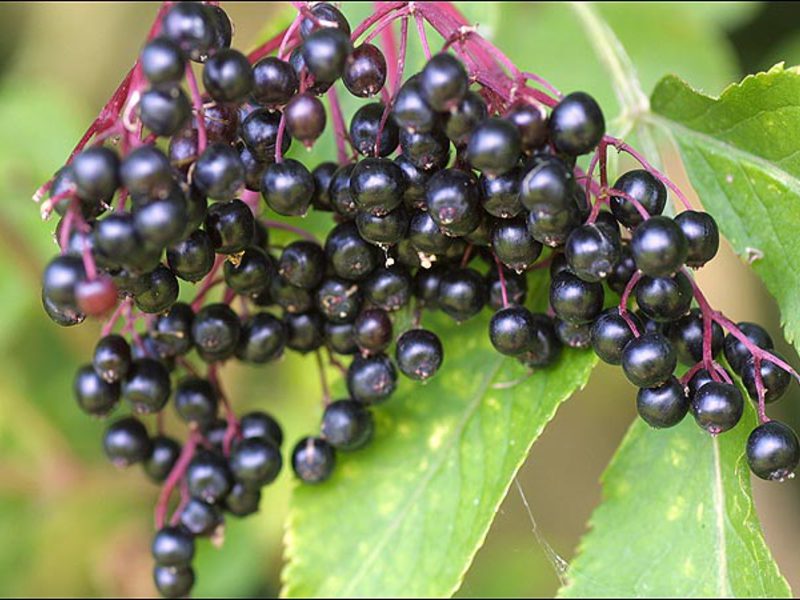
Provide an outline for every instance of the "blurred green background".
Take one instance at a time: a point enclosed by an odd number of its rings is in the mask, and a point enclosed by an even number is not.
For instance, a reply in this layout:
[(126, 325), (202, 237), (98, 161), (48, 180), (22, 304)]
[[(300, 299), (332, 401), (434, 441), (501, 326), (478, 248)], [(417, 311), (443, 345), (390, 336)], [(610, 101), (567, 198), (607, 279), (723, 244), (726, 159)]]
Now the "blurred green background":
[[(55, 222), (42, 223), (30, 194), (63, 162), (69, 150), (133, 62), (158, 7), (155, 3), (0, 4), (0, 398), (0, 593), (4, 595), (151, 596), (149, 542), (156, 489), (138, 473), (120, 473), (103, 461), (99, 442), (103, 424), (80, 415), (71, 394), (72, 375), (78, 365), (88, 360), (100, 327), (95, 322), (64, 331), (48, 321), (39, 304), (39, 279), (43, 264), (57, 250), (51, 234)], [(624, 4), (604, 4), (600, 10), (631, 54), (646, 94), (664, 73), (675, 72), (711, 94), (751, 71), (767, 68), (777, 61), (800, 64), (800, 5), (789, 3), (749, 4)], [(634, 415), (634, 394), (617, 369), (600, 366), (587, 387), (565, 405), (534, 448), (519, 477), (542, 535), (566, 560), (571, 557), (591, 511), (600, 499), (599, 476)], [(571, 9), (561, 4), (502, 4), (480, 24), (520, 66), (549, 78), (564, 89), (582, 88), (596, 95), (613, 115), (616, 100), (607, 78)], [(229, 519), (223, 548), (201, 543), (197, 595), (270, 596), (279, 593), (284, 515), (292, 482), (286, 473), (264, 496), (261, 514), (242, 522)], [(559, 579), (531, 531), (531, 523), (513, 486), (459, 594), (467, 596), (523, 596), (555, 594)], [(265, 407), (281, 416), (291, 440), (314, 427), (319, 415), (319, 389), (301, 373), (302, 360), (293, 359), (267, 369), (228, 369), (224, 379), (237, 407)], [(758, 320), (780, 339), (780, 319), (775, 304), (752, 273), (725, 247), (716, 261), (698, 276), (712, 302), (736, 319)], [(796, 480), (781, 486), (755, 481), (755, 492), (768, 543), (793, 588), (800, 591), (800, 483)], [(249, 48), (286, 7), (276, 4), (225, 3), (236, 25), (236, 46)], [(791, 395), (772, 414), (800, 427), (800, 393), (795, 385)], [(680, 178), (681, 169), (665, 145), (668, 168)], [(798, 359), (789, 346), (781, 341), (778, 349)]]

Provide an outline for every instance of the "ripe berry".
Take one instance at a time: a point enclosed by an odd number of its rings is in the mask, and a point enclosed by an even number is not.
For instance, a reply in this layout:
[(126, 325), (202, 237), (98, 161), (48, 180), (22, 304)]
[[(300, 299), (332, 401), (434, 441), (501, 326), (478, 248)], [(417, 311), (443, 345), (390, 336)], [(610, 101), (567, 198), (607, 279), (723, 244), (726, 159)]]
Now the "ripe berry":
[(339, 167), (335, 162), (328, 161), (319, 164), (312, 170), (312, 174), (315, 184), (315, 189), (312, 201), (313, 207), (320, 211), (333, 211), (329, 189), (331, 182), (335, 173)]
[(190, 463), (187, 469), (185, 478), (191, 495), (208, 503), (217, 503), (224, 499), (232, 487), (232, 479), (226, 460), (220, 455), (210, 451), (199, 451)]
[(507, 268), (503, 267), (503, 281), (502, 283), (495, 265), (490, 270), (486, 277), (487, 283), (489, 287), (489, 306), (496, 311), (504, 307), (503, 294), (503, 282), (505, 284), (505, 294), (508, 304), (515, 305), (524, 305), (527, 293), (527, 278), (525, 274), (520, 274)]
[(420, 76), (414, 76), (405, 82), (398, 92), (392, 107), (392, 118), (397, 126), (406, 130), (424, 133), (432, 131), (439, 118), (423, 96)]
[(255, 411), (242, 415), (240, 422), (240, 434), (243, 439), (257, 438), (266, 439), (279, 448), (283, 441), (283, 434), (280, 426), (274, 418), (265, 412), (258, 411)]
[[(240, 128), (241, 139), (259, 162), (274, 163), (281, 116), (281, 112), (264, 109), (255, 109), (242, 122)], [(292, 135), (284, 134), (281, 143), (281, 153), (286, 153), (291, 145)], [(287, 115), (287, 132), (292, 132), (289, 126), (289, 120)], [(303, 95), (294, 97), (299, 98)]]
[(114, 382), (109, 382), (99, 376), (91, 365), (85, 365), (77, 370), (73, 384), (74, 393), (79, 406), (85, 413), (96, 416), (105, 416), (113, 410), (119, 399), (119, 385)]
[(605, 133), (605, 122), (603, 114), (597, 102), (589, 95), (583, 92), (573, 92), (563, 98), (551, 113), (549, 121), (549, 129), (551, 141), (559, 151), (571, 156), (576, 156), (590, 152), (596, 147)]
[(452, 269), (442, 275), (438, 291), (439, 297), (439, 308), (447, 315), (459, 322), (464, 321), (479, 313), (487, 301), (488, 292), (485, 280), (478, 272), (470, 268)]
[(563, 345), (573, 348), (580, 349), (588, 348), (591, 344), (591, 324), (575, 324), (557, 319), (555, 325), (556, 335)]
[(677, 358), (675, 350), (666, 337), (659, 333), (646, 333), (628, 342), (623, 350), (621, 363), (626, 376), (631, 383), (640, 388), (649, 388), (661, 385), (670, 378), (677, 364)]
[(521, 306), (511, 306), (497, 311), (491, 318), (489, 326), (489, 334), (492, 344), (496, 350), (502, 354), (510, 356), (517, 356), (529, 349), (534, 332), (533, 318), (529, 310)]
[(185, 93), (177, 86), (162, 86), (145, 91), (140, 98), (138, 106), (138, 112), (142, 123), (155, 134), (159, 136), (172, 136), (179, 132), (189, 120), (191, 115), (191, 104)]
[(279, 448), (272, 441), (259, 437), (254, 437), (242, 440), (233, 447), (230, 458), (230, 468), (233, 475), (237, 480), (252, 488), (258, 488), (273, 482), (280, 472), (282, 465), (282, 459)]
[(468, 234), (476, 228), (480, 221), (480, 192), (476, 180), (471, 174), (455, 169), (444, 169), (433, 176), (429, 182), (426, 191), (426, 200), (430, 216), (444, 233), (451, 236), (460, 236)]
[(401, 170), (396, 163), (388, 159), (380, 158), (366, 158), (355, 164), (350, 177), (350, 190), (358, 207), (377, 216), (382, 216), (387, 214), (402, 203), (405, 186), (405, 179)]
[(293, 137), (307, 144), (313, 143), (323, 132), (326, 124), (326, 113), (322, 102), (315, 96), (310, 93), (304, 93), (295, 96), (288, 102), (284, 110), (284, 114), (286, 121), (286, 130)]
[(800, 459), (800, 443), (794, 431), (788, 426), (780, 422), (772, 420), (762, 424), (755, 428), (750, 434), (747, 442), (746, 453), (749, 465), (753, 473), (762, 479), (768, 480), (781, 481), (792, 477)]
[[(703, 319), (699, 309), (692, 309), (689, 313), (666, 326), (665, 333), (675, 348), (680, 362), (688, 366), (692, 366), (701, 360), (703, 356)], [(713, 321), (711, 329), (712, 334), (711, 341), (711, 357), (717, 356), (722, 349), (724, 337), (723, 329)]]
[(385, 57), (378, 47), (368, 43), (364, 43), (354, 49), (347, 59), (342, 77), (345, 87), (355, 96), (363, 98), (372, 96), (381, 91), (386, 80), (387, 68)]
[(687, 313), (692, 301), (692, 286), (687, 276), (681, 271), (670, 277), (655, 277), (643, 276), (636, 285), (635, 290), (636, 301), (643, 314), (649, 319), (662, 323), (675, 321)]
[(179, 527), (165, 526), (156, 533), (152, 543), (151, 550), (152, 555), (157, 564), (164, 566), (171, 566), (176, 567), (189, 565), (194, 555), (194, 541), (191, 535), (186, 531)]
[(133, 417), (126, 417), (116, 421), (106, 429), (103, 440), (103, 444), (106, 456), (114, 466), (121, 468), (130, 466), (135, 463), (144, 461), (150, 455), (152, 447), (151, 441), (143, 424)]
[(462, 63), (455, 56), (442, 51), (431, 58), (420, 73), (420, 89), (424, 99), (435, 111), (444, 112), (458, 105), (467, 92), (469, 83), (467, 73)]
[(574, 205), (574, 198), (575, 186), (574, 177), (571, 171), (563, 161), (556, 157), (547, 157), (536, 161), (523, 178), (520, 185), (520, 198), (524, 207), (530, 210), (534, 210), (541, 205), (548, 205), (556, 207), (566, 207)]
[(402, 155), (406, 158), (415, 166), (428, 172), (434, 171), (444, 168), (450, 160), (450, 141), (438, 128), (430, 132), (412, 132), (402, 129), (399, 133), (399, 139)]
[[(624, 347), (635, 337), (627, 322), (620, 314), (618, 308), (612, 308), (603, 312), (592, 324), (591, 335), (591, 343), (594, 351), (604, 362), (617, 365), (621, 364)], [(628, 316), (640, 333), (643, 329), (640, 320), (633, 314), (629, 312)]]
[(143, 463), (143, 468), (148, 477), (153, 481), (157, 483), (164, 482), (168, 477), (179, 457), (181, 450), (181, 446), (177, 441), (170, 437), (159, 435), (152, 438), (152, 450), (149, 456)]
[(206, 231), (198, 229), (187, 238), (167, 250), (167, 262), (169, 267), (178, 278), (192, 282), (200, 281), (209, 273), (213, 266), (215, 258), (215, 252), (211, 239)]
[(163, 152), (153, 145), (143, 145), (129, 153), (120, 164), (119, 173), (122, 185), (126, 188), (131, 196), (137, 201), (158, 199), (167, 196), (174, 186), (174, 182), (172, 178), (172, 168), (169, 160)]
[(232, 356), (236, 350), (240, 335), (241, 327), (238, 315), (226, 304), (217, 303), (205, 305), (196, 315), (192, 325), (192, 338), (200, 356), (205, 362), (214, 362), (224, 360)]
[(403, 241), (408, 230), (410, 220), (406, 210), (401, 206), (384, 215), (378, 216), (369, 212), (360, 212), (356, 217), (356, 223), (359, 233), (363, 239), (373, 244), (385, 247)]
[(397, 375), (394, 365), (390, 359), (384, 354), (376, 354), (369, 357), (357, 356), (350, 365), (347, 372), (347, 385), (350, 395), (354, 400), (366, 404), (379, 404), (386, 401), (396, 389)]
[(519, 193), (521, 172), (517, 167), (501, 175), (491, 178), (481, 176), (480, 181), (482, 206), (487, 213), (498, 218), (507, 219), (517, 216), (523, 210)]
[(550, 247), (558, 247), (564, 245), (571, 231), (580, 224), (580, 216), (574, 203), (563, 206), (548, 204), (536, 204), (528, 216), (528, 228), (533, 238)]
[(391, 319), (386, 311), (378, 308), (366, 310), (360, 313), (354, 322), (353, 331), (354, 338), (356, 343), (363, 352), (370, 353), (378, 353), (383, 351), (391, 344), (393, 329)]
[(350, 188), (350, 176), (355, 165), (349, 164), (337, 169), (332, 178), (329, 185), (329, 193), (331, 205), (335, 212), (349, 220), (356, 216), (358, 209)]
[(98, 376), (108, 383), (115, 383), (124, 378), (128, 371), (131, 363), (131, 352), (130, 347), (127, 342), (122, 336), (115, 334), (110, 334), (101, 338), (95, 347), (92, 364)]
[(374, 428), (374, 423), (370, 410), (361, 403), (347, 399), (333, 402), (326, 407), (322, 418), (321, 429), (321, 435), (330, 445), (339, 450), (352, 451), (364, 447), (371, 439)]
[(92, 233), (92, 243), (97, 252), (110, 261), (116, 264), (142, 268), (151, 253), (146, 252), (142, 241), (139, 237), (134, 224), (133, 216), (129, 213), (114, 212), (97, 222)]
[(277, 106), (285, 104), (296, 94), (299, 86), (297, 74), (289, 63), (276, 57), (267, 57), (260, 60), (252, 67), (253, 75), (253, 88), (251, 96), (256, 103), (265, 106)]
[(179, 416), (188, 424), (195, 424), (202, 427), (211, 423), (217, 417), (218, 400), (217, 393), (214, 387), (208, 380), (195, 377), (187, 377), (178, 384), (175, 391), (174, 406)]
[(247, 57), (237, 50), (226, 48), (220, 50), (213, 56), (206, 61), (203, 71), (203, 81), (206, 91), (216, 102), (223, 103), (239, 102), (245, 99), (254, 87), (253, 71)]
[(157, 565), (154, 567), (153, 576), (154, 584), (161, 595), (166, 598), (179, 598), (187, 596), (190, 592), (195, 582), (195, 576), (194, 571), (191, 566), (173, 567)]
[(291, 53), (289, 57), (289, 62), (300, 80), (305, 79), (308, 89), (307, 91), (316, 96), (322, 96), (333, 84), (333, 82), (328, 82), (320, 81), (310, 76), (302, 51), (302, 47), (298, 46)]
[(621, 255), (619, 259), (607, 276), (606, 281), (610, 289), (621, 295), (624, 291), (631, 278), (637, 269), (628, 244), (624, 243), (621, 250)]
[[(751, 356), (750, 352), (738, 338), (730, 333), (725, 337), (724, 346), (724, 354), (728, 363), (737, 374), (741, 374), (744, 365)], [(772, 339), (766, 331), (758, 324), (746, 322), (739, 322), (737, 327), (746, 338), (756, 346), (766, 350), (771, 350), (774, 346)]]
[(472, 167), (489, 177), (500, 175), (512, 169), (517, 164), (521, 151), (521, 138), (518, 129), (509, 121), (499, 118), (489, 118), (476, 127), (470, 136), (466, 151), (467, 159)]
[(85, 201), (97, 203), (108, 201), (113, 195), (119, 185), (119, 171), (120, 161), (115, 151), (106, 147), (97, 146), (86, 149), (77, 154), (71, 164), (71, 168), (75, 183), (77, 195)]
[(444, 254), (453, 243), (453, 238), (445, 235), (441, 230), (428, 211), (421, 211), (412, 215), (409, 225), (408, 234), (408, 238), (414, 249), (425, 254), (434, 255)]
[(185, 72), (186, 58), (179, 45), (168, 37), (158, 37), (145, 45), (140, 56), (140, 64), (144, 75), (151, 84), (175, 84), (181, 81)]
[(580, 226), (572, 231), (567, 239), (565, 247), (565, 256), (570, 269), (579, 277), (585, 281), (592, 282), (597, 282), (607, 277), (621, 256), (621, 241), (617, 232), (610, 231), (601, 225), (593, 223)]
[(343, 73), (348, 56), (353, 52), (353, 47), (348, 34), (338, 28), (322, 28), (313, 32), (305, 38), (302, 47), (302, 56), (309, 73), (313, 75), (316, 81), (325, 82), (332, 82), (338, 79)]
[(637, 410), (640, 416), (651, 426), (657, 428), (665, 428), (677, 425), (684, 417), (689, 409), (689, 401), (683, 386), (675, 377), (671, 377), (666, 383), (654, 388), (641, 388), (637, 394)]
[(288, 314), (284, 315), (284, 323), (287, 333), (287, 339), (286, 346), (293, 350), (304, 354), (318, 349), (324, 343), (324, 332), (323, 328), (324, 322), (320, 314), (314, 311), (296, 314)]
[(159, 411), (167, 404), (171, 391), (171, 385), (169, 373), (163, 363), (151, 358), (141, 358), (133, 361), (126, 377), (122, 384), (121, 391), (122, 398), (129, 403), (134, 412), (140, 414), (151, 414)]
[(224, 505), (225, 509), (228, 513), (238, 517), (244, 517), (258, 512), (261, 498), (261, 491), (257, 488), (252, 488), (240, 482), (235, 482), (230, 491), (225, 498)]
[(236, 355), (240, 360), (256, 364), (261, 364), (275, 360), (282, 355), (287, 339), (287, 334), (283, 322), (265, 311), (254, 315), (243, 323)]
[(499, 221), (493, 229), (491, 238), (492, 248), (498, 259), (510, 269), (519, 273), (531, 267), (542, 252), (542, 245), (530, 236), (525, 221), (521, 219)]
[(701, 368), (692, 376), (688, 383), (688, 399), (692, 400), (699, 389), (708, 383), (715, 380), (706, 368)]
[(545, 143), (547, 139), (547, 123), (546, 114), (540, 106), (524, 100), (517, 100), (505, 113), (504, 118), (513, 124), (518, 130), (520, 135), (522, 151), (530, 151), (542, 147)]
[(698, 211), (684, 211), (675, 217), (675, 221), (683, 232), (688, 242), (688, 253), (686, 261), (687, 266), (694, 268), (701, 267), (715, 256), (719, 248), (719, 232), (717, 224), (713, 217), (707, 213)]
[(483, 98), (476, 92), (468, 91), (459, 103), (444, 116), (443, 130), (446, 135), (456, 146), (463, 147), (469, 142), (471, 135), (478, 125), (486, 120), (488, 116), (488, 108)]
[(206, 5), (205, 7), (212, 25), (213, 35), (213, 40), (210, 52), (212, 56), (219, 50), (229, 48), (232, 42), (233, 30), (232, 24), (225, 10), (218, 6), (214, 5)]
[(734, 385), (713, 381), (702, 386), (695, 394), (691, 403), (691, 410), (699, 426), (714, 435), (724, 432), (732, 428), (739, 422), (744, 410), (744, 401), (740, 391)]
[(52, 302), (61, 306), (77, 309), (77, 300), (75, 296), (75, 291), (77, 284), (85, 279), (85, 272), (83, 262), (80, 257), (68, 255), (62, 255), (52, 259), (45, 269), (43, 275), (43, 294)]
[(286, 280), (291, 285), (305, 289), (313, 289), (319, 284), (324, 274), (325, 264), (324, 252), (318, 244), (304, 240), (300, 240), (291, 243), (283, 249), (278, 265), (278, 271), (282, 278)]
[(293, 449), (292, 456), (292, 466), (296, 476), (305, 483), (314, 484), (323, 482), (331, 476), (335, 463), (335, 451), (331, 445), (321, 438), (307, 437), (300, 440)]
[(325, 247), (326, 258), (336, 275), (345, 279), (356, 281), (363, 279), (377, 267), (379, 259), (379, 255), (375, 247), (362, 239), (358, 233), (357, 227), (352, 223), (341, 223), (330, 232), (326, 240)]
[(395, 360), (400, 371), (409, 378), (420, 381), (425, 381), (434, 375), (440, 367), (444, 358), (443, 348), (438, 336), (431, 331), (423, 329), (411, 329), (402, 334), (398, 339), (395, 350)]
[(255, 227), (253, 214), (248, 206), (240, 200), (230, 200), (232, 201), (215, 203), (210, 206), (205, 220), (204, 227), (217, 253), (224, 254), (234, 254), (242, 251), (251, 244)]
[(387, 311), (396, 311), (407, 305), (411, 298), (412, 292), (412, 280), (410, 275), (404, 267), (398, 265), (387, 268), (378, 268), (370, 275), (362, 285), (364, 296), (369, 304)]
[(688, 242), (680, 228), (673, 219), (663, 216), (654, 216), (637, 226), (633, 233), (630, 246), (634, 260), (638, 268), (645, 274), (654, 277), (663, 277), (671, 275), (678, 271), (685, 262), (688, 252)]
[(192, 497), (183, 508), (180, 514), (180, 525), (194, 536), (207, 536), (212, 534), (223, 522), (223, 518), (218, 508), (212, 505)]
[(531, 343), (527, 351), (518, 357), (523, 363), (533, 367), (545, 367), (553, 364), (558, 357), (561, 351), (561, 345), (554, 328), (553, 320), (545, 314), (537, 313), (533, 313), (533, 334)]
[[(381, 157), (388, 156), (396, 149), (399, 141), (399, 133), (396, 125), (388, 119), (381, 125), (385, 108), (381, 102), (374, 102), (362, 106), (352, 117), (349, 128), (349, 137), (355, 149), (364, 156), (375, 156), (376, 141), (378, 141), (377, 155)], [(380, 138), (377, 137), (380, 130)]]
[[(625, 173), (617, 179), (613, 187), (634, 199), (647, 211), (650, 216), (659, 215), (663, 212), (667, 198), (667, 190), (664, 184), (649, 172), (643, 169), (636, 169)], [(610, 200), (610, 208), (615, 218), (625, 227), (633, 228), (642, 223), (644, 219), (633, 203), (621, 196), (612, 196)]]
[(237, 195), (244, 184), (244, 166), (236, 150), (229, 146), (220, 143), (216, 143), (208, 146), (196, 162), (193, 181), (209, 198), (221, 201), (231, 200)]
[(268, 165), (264, 172), (261, 183), (261, 193), (268, 206), (279, 214), (286, 216), (303, 216), (310, 207), (314, 191), (314, 181), (311, 174), (302, 163), (293, 159), (287, 159), (282, 162)]
[(590, 322), (599, 314), (603, 307), (604, 295), (602, 284), (597, 282), (588, 282), (565, 270), (552, 279), (550, 289), (550, 303), (557, 316), (562, 320), (577, 324)]
[(362, 303), (361, 290), (351, 282), (338, 278), (332, 277), (326, 279), (321, 283), (316, 292), (316, 307), (327, 320), (334, 323), (352, 322), (358, 314)]
[(350, 36), (351, 30), (348, 22), (345, 16), (332, 4), (325, 2), (319, 2), (309, 7), (310, 11), (314, 18), (307, 17), (302, 20), (300, 26), (301, 37), (305, 39), (314, 31), (321, 27), (332, 27), (343, 31), (346, 35)]
[(150, 337), (159, 357), (173, 357), (187, 354), (192, 349), (191, 328), (195, 313), (189, 304), (179, 302), (174, 304), (168, 312), (157, 317), (150, 332)]
[[(765, 359), (761, 361), (760, 372), (765, 392), (764, 398), (766, 403), (771, 403), (776, 401), (783, 396), (791, 382), (791, 375), (786, 371), (769, 360)], [(758, 400), (758, 395), (755, 380), (755, 359), (752, 355), (744, 364), (740, 374), (744, 385), (751, 399)], [(782, 359), (780, 355), (773, 351), (770, 354)]]
[(266, 291), (259, 292), (259, 298), (263, 296), (269, 298), (272, 303), (276, 304), (288, 312), (293, 313), (305, 312), (312, 309), (314, 305), (314, 297), (310, 291), (292, 286), (280, 277), (274, 277)]
[(324, 327), (325, 344), (332, 352), (342, 355), (350, 355), (355, 354), (358, 350), (353, 334), (353, 327), (352, 323), (332, 323), (326, 321)]
[(160, 249), (178, 242), (182, 239), (188, 217), (187, 204), (182, 194), (178, 193), (135, 206), (133, 211), (134, 221), (134, 226), (139, 238), (151, 247)]
[(213, 46), (215, 39), (214, 20), (204, 4), (190, 2), (181, 2), (175, 4), (164, 17), (161, 25), (163, 34), (178, 44), (184, 52), (188, 53), (194, 61), (203, 60)]
[(177, 299), (179, 292), (179, 286), (175, 275), (166, 267), (160, 265), (144, 276), (142, 284), (144, 288), (142, 292), (136, 294), (135, 301), (137, 308), (143, 312), (153, 314), (162, 312), (170, 308)]

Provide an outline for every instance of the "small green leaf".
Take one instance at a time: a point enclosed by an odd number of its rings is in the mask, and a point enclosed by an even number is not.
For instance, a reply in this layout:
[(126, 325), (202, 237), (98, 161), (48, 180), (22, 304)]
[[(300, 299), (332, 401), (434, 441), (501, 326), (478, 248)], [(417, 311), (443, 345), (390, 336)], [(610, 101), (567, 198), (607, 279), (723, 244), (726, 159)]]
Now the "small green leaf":
[(657, 86), (652, 97), (653, 120), (669, 129), (674, 135), (693, 185), (705, 208), (715, 216), (723, 233), (737, 253), (749, 261), (779, 303), (787, 339), (800, 349), (800, 269), (800, 246), (796, 242), (800, 226), (800, 72), (778, 65), (768, 72), (750, 76), (726, 89), (717, 100), (701, 94), (676, 77), (666, 77)]
[(765, 543), (751, 497), (749, 468), (743, 456), (747, 436), (756, 423), (755, 411), (750, 405), (738, 426), (714, 439), (699, 428), (689, 416), (675, 429), (655, 431), (639, 420), (634, 423), (603, 476), (604, 500), (589, 520), (592, 530), (584, 538), (568, 573), (569, 584), (559, 592), (562, 597), (790, 597), (791, 593)]
[(449, 596), (456, 590), (477, 549), (481, 545), (497, 509), (528, 450), (560, 405), (576, 389), (584, 385), (596, 360), (590, 352), (567, 351), (556, 366), (538, 372), (512, 387), (496, 385), (522, 379), (526, 372), (517, 361), (498, 355), (488, 341), (486, 317), (457, 327), (440, 317), (434, 330), (449, 333), (444, 339), (445, 363), (435, 378), (425, 385), (404, 380), (395, 396), (384, 406), (376, 408), (376, 438), (367, 450), (350, 455), (340, 452), (333, 480), (319, 487), (298, 486), (294, 494), (286, 542), (289, 564), (284, 572), (285, 596)]

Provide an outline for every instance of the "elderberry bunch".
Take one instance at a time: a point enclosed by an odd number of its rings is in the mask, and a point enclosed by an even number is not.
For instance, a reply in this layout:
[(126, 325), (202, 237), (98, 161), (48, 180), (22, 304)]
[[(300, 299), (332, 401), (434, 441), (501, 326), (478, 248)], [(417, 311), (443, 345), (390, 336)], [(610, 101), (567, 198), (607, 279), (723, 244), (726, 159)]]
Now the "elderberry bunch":
[[(603, 113), (593, 97), (580, 91), (562, 97), (476, 84), (475, 67), (447, 49), (430, 57), (422, 70), (387, 90), (390, 68), (381, 49), (353, 34), (345, 16), (330, 3), (306, 4), (276, 44), (248, 56), (231, 47), (233, 27), (223, 8), (196, 2), (166, 3), (137, 63), (70, 160), (53, 178), (43, 210), (61, 215), (56, 234), (62, 252), (44, 269), (42, 301), (48, 316), (64, 327), (110, 313), (90, 363), (78, 369), (73, 388), (79, 407), (91, 416), (108, 417), (122, 404), (128, 414), (109, 424), (103, 439), (105, 453), (116, 467), (140, 464), (148, 477), (161, 485), (153, 547), (155, 585), (167, 598), (187, 595), (196, 579), (191, 564), (197, 538), (219, 535), (226, 516), (242, 517), (258, 511), (262, 488), (276, 480), (283, 466), (281, 425), (265, 410), (238, 416), (220, 384), (219, 368), (229, 360), (254, 365), (276, 362), (288, 352), (317, 355), (325, 402), (319, 431), (296, 442), (289, 459), (299, 481), (317, 485), (332, 476), (337, 454), (365, 448), (376, 432), (372, 413), (396, 391), (399, 372), (416, 382), (430, 379), (442, 366), (445, 351), (437, 333), (421, 326), (421, 313), (441, 312), (460, 324), (490, 308), (489, 339), (496, 350), (535, 370), (558, 361), (563, 347), (591, 348), (606, 362), (619, 365), (638, 389), (638, 412), (652, 427), (674, 427), (690, 410), (700, 426), (715, 436), (737, 425), (745, 403), (729, 372), (715, 362), (721, 352), (759, 406), (762, 424), (751, 433), (746, 452), (754, 473), (765, 479), (784, 479), (800, 461), (798, 438), (786, 425), (767, 419), (762, 407), (785, 393), (792, 369), (773, 353), (770, 337), (757, 324), (733, 324), (710, 308), (688, 273), (714, 258), (719, 244), (717, 225), (709, 214), (688, 209), (674, 218), (662, 215), (668, 199), (666, 178), (646, 164), (621, 176), (611, 187), (605, 181), (605, 150), (628, 147), (606, 135)], [(310, 147), (325, 131), (330, 117), (338, 144), (337, 156), (312, 168), (286, 155), (294, 142)], [(549, 311), (527, 309), (527, 273), (550, 265)], [(348, 396), (331, 401), (322, 366), (324, 357), (344, 372)], [(331, 215), (324, 242), (294, 223), (313, 210)], [(334, 87), (339, 81), (352, 96), (368, 99), (345, 126)], [(172, 410), (188, 430), (183, 442), (163, 430), (163, 411)], [(475, 56), (492, 59), (484, 40), (460, 39), (462, 31), (445, 45), (474, 43)], [(578, 164), (578, 157), (595, 153), (588, 174)], [(692, 368), (680, 381), (673, 375), (679, 361)], [(282, 246), (274, 241), (277, 232), (297, 238)], [(591, 170), (600, 162), (601, 183), (594, 181)], [(157, 416), (152, 431), (144, 424), (148, 414)], [(192, 69), (202, 68), (202, 92)], [(173, 495), (181, 497), (169, 516)]]

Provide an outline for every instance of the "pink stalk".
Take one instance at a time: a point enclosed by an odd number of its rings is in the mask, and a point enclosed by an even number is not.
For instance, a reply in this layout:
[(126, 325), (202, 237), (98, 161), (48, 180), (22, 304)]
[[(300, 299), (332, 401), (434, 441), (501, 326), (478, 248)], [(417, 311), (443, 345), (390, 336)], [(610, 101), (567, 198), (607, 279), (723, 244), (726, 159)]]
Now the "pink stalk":
[(157, 531), (165, 526), (168, 509), (169, 501), (173, 491), (185, 474), (188, 467), (195, 454), (196, 449), (199, 439), (199, 434), (195, 429), (191, 429), (188, 438), (183, 447), (178, 459), (169, 474), (160, 492), (155, 511), (155, 524)]
[(226, 418), (227, 426), (223, 441), (223, 453), (225, 457), (229, 456), (234, 439), (239, 435), (240, 426), (229, 400), (225, 394), (219, 381), (217, 364), (213, 364), (209, 366), (208, 375), (209, 380), (216, 390), (224, 409)]
[(429, 43), (425, 29), (424, 21), (421, 15), (417, 11), (413, 11), (418, 33), (426, 60), (430, 60), (432, 55)]
[(318, 348), (315, 353), (316, 360), (319, 374), (324, 406), (327, 407), (331, 401), (331, 395), (323, 362), (321, 352)]
[(303, 229), (289, 224), (278, 221), (266, 220), (262, 219), (261, 223), (269, 229), (275, 229), (287, 231), (295, 234), (306, 240), (319, 244), (319, 240), (314, 235)]
[(332, 119), (337, 150), (337, 162), (341, 165), (348, 163), (348, 157), (345, 145), (348, 138), (341, 108), (335, 86), (331, 86), (328, 90), (327, 95), (328, 102)]
[(118, 303), (118, 304), (114, 311), (103, 326), (101, 330), (101, 337), (103, 337), (110, 334), (126, 308), (132, 301), (129, 297)]
[[(248, 60), (251, 64), (255, 63), (279, 49), (288, 32), (288, 27), (287, 29), (275, 35), (266, 42), (251, 52), (247, 56)], [(288, 46), (295, 41), (293, 36), (289, 36)]]
[[(392, 102), (386, 103), (381, 119), (376, 137), (374, 150), (375, 156), (379, 156), (380, 148), (380, 142), (383, 130), (390, 114), (394, 98), (397, 96), (402, 80), (406, 60), (408, 36), (408, 16), (403, 16), (401, 23), (401, 37), (399, 53), (399, 59), (397, 59), (394, 50), (394, 37), (392, 33), (384, 37), (384, 48), (392, 47), (392, 51), (387, 54), (395, 59), (392, 61), (396, 66), (392, 68), (393, 72), (393, 95)], [(391, 26), (385, 30), (391, 32)]]
[(192, 101), (195, 110), (198, 136), (197, 143), (197, 155), (200, 156), (206, 148), (207, 140), (207, 135), (202, 97), (200, 93), (198, 85), (191, 63), (187, 63), (185, 71), (185, 76), (190, 89)]
[(407, 6), (407, 2), (382, 2), (379, 7), (368, 17), (358, 25), (352, 33), (351, 38), (352, 42), (356, 42), (360, 36), (376, 23), (392, 12), (403, 7)]
[(502, 263), (494, 252), (492, 254), (493, 258), (498, 270), (498, 276), (500, 284), (501, 290), (501, 295), (503, 304), (503, 308), (507, 308), (509, 304), (508, 302), (507, 289), (506, 282), (503, 270), (504, 267)]
[(295, 33), (297, 32), (304, 18), (302, 12), (297, 15), (289, 27), (284, 33), (281, 38), (280, 44), (278, 48), (278, 52), (277, 57), (282, 60), (286, 60), (287, 47)]
[(628, 303), (631, 293), (642, 276), (641, 272), (637, 271), (632, 276), (625, 288), (619, 302), (619, 314), (625, 321), (633, 333), (635, 337), (639, 337), (640, 333), (634, 322), (630, 317), (628, 310)]
[(285, 112), (282, 111), (277, 134), (276, 138), (275, 155), (275, 163), (283, 163), (282, 147), (282, 143), (285, 133), (286, 125), (286, 121)]
[(540, 85), (553, 94), (556, 99), (560, 99), (563, 95), (561, 92), (545, 79), (535, 74), (528, 72), (523, 72), (522, 74), (523, 78), (534, 82)]

